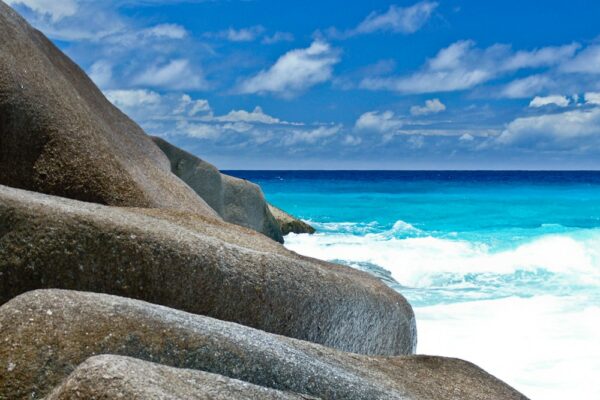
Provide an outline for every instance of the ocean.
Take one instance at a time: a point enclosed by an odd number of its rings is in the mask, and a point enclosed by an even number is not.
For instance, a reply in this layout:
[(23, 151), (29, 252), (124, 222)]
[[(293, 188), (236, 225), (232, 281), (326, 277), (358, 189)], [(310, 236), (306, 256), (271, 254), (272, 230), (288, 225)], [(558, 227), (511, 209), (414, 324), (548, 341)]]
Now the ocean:
[(533, 400), (600, 399), (600, 216), (600, 172), (334, 171), (228, 171), (227, 173), (259, 183), (270, 202), (311, 223), (319, 232), (314, 235), (291, 235), (286, 237), (286, 247), (302, 254), (347, 265), (374, 274), (411, 301), (417, 319), (418, 353), (456, 357), (471, 361), (518, 389)]

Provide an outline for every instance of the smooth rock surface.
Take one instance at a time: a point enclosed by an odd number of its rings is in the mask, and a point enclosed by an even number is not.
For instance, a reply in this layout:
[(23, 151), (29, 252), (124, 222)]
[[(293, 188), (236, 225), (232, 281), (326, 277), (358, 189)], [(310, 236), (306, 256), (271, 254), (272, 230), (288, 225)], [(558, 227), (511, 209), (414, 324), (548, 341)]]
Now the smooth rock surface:
[(255, 231), (196, 214), (156, 209), (138, 209), (110, 207), (0, 186), (0, 304), (23, 292), (41, 288), (64, 288), (114, 294), (143, 300), (246, 325), (271, 332), (358, 353), (390, 355), (413, 353), (416, 343), (416, 328), (412, 308), (402, 296), (372, 276), (350, 268), (297, 255)]
[(152, 137), (154, 141), (170, 160), (172, 172), (180, 178), (187, 184), (215, 210), (226, 221), (258, 231), (279, 242), (284, 242), (279, 225), (271, 213), (263, 193), (259, 186), (248, 181), (220, 173), (218, 169), (209, 163), (177, 147), (158, 137)]
[(286, 235), (290, 233), (301, 234), (307, 233), (312, 235), (316, 230), (312, 226), (305, 222), (276, 207), (269, 203), (269, 209), (271, 213), (279, 224), (282, 234)]
[(42, 34), (33, 28), (6, 4), (0, 1), (0, 184), (97, 203), (122, 206), (151, 207), (186, 210), (218, 218), (217, 214), (198, 195), (171, 172), (168, 159), (137, 124), (111, 104), (83, 71)]
[(94, 399), (161, 400), (252, 400), (260, 399), (275, 400), (297, 400), (310, 399), (306, 396), (284, 392), (255, 385), (219, 375), (196, 370), (173, 368), (128, 357), (109, 355), (103, 355), (90, 358), (80, 364), (45, 400), (90, 400)]
[(169, 366), (202, 370), (266, 387), (329, 399), (365, 400), (372, 399), (398, 399), (431, 400), (450, 399), (473, 400), (504, 399), (508, 400), (525, 399), (521, 394), (472, 364), (460, 360), (425, 356), (373, 357), (347, 353), (314, 344), (267, 333), (247, 327), (129, 299), (100, 294), (55, 290), (27, 292), (0, 307), (0, 365), (3, 369), (0, 375), (0, 398), (7, 399), (41, 398), (64, 379), (80, 364), (91, 356), (106, 353), (133, 357)]

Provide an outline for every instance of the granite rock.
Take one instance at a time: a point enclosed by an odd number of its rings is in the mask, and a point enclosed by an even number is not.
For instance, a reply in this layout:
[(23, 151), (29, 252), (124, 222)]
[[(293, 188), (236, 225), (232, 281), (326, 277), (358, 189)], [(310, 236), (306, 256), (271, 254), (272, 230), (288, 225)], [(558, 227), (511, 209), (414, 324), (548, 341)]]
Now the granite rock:
[(0, 1), (0, 103), (0, 184), (97, 203), (122, 206), (151, 207), (185, 210), (219, 218), (217, 214), (190, 188), (170, 171), (169, 160), (136, 123), (111, 104), (82, 70), (43, 35), (32, 27), (4, 2)]
[(181, 149), (158, 137), (152, 137), (154, 141), (170, 160), (172, 172), (186, 183), (216, 211), (225, 221), (249, 228), (262, 233), (274, 240), (282, 243), (283, 239), (279, 224), (272, 215), (261, 189), (258, 185), (248, 181), (220, 173), (218, 169), (211, 164)]
[(139, 299), (250, 326), (267, 331), (358, 353), (391, 355), (412, 353), (416, 344), (416, 329), (413, 311), (404, 297), (370, 275), (347, 267), (301, 256), (255, 231), (200, 215), (171, 210), (110, 207), (0, 186), (0, 304), (25, 291), (43, 288), (57, 288), (101, 292)]
[[(200, 370), (269, 388), (327, 399), (363, 400), (374, 399), (436, 400), (442, 399), (485, 400), (493, 399), (522, 400), (526, 398), (507, 385), (472, 364), (461, 360), (426, 356), (375, 357), (347, 353), (311, 343), (271, 334), (244, 326), (129, 299), (100, 294), (57, 290), (40, 290), (21, 295), (0, 307), (0, 368), (0, 399), (40, 399), (58, 385), (89, 357), (100, 354), (112, 354), (137, 358), (172, 367)], [(143, 381), (144, 377), (136, 377), (135, 381)]]

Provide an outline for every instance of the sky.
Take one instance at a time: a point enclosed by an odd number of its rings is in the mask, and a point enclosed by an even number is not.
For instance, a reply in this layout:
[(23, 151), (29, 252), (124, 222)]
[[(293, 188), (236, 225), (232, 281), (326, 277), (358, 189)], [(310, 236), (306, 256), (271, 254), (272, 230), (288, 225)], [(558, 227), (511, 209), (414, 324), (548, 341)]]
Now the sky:
[(190, 0), (4, 0), (50, 38), (88, 73), (109, 99), (142, 126), (150, 134), (159, 136), (224, 169), (600, 169), (600, 2), (593, 0), (518, 0), (488, 1), (474, 0), (372, 1)]

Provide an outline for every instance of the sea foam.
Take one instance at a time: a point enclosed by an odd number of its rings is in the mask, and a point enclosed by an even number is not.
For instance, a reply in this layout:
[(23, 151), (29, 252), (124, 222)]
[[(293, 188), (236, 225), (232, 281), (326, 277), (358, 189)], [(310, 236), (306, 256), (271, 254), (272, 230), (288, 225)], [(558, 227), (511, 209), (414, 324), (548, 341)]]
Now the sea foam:
[(290, 235), (286, 240), (286, 247), (302, 254), (342, 263), (374, 273), (408, 298), (415, 309), (419, 337), (418, 352), (456, 357), (471, 361), (514, 386), (533, 399), (564, 399), (564, 392), (577, 399), (600, 399), (600, 386), (595, 384), (600, 368), (600, 248), (600, 229), (579, 230), (562, 233), (543, 233), (556, 226), (541, 227), (540, 235), (496, 248), (488, 243), (461, 239), (448, 234), (438, 237), (399, 220), (389, 230), (380, 230), (376, 223), (333, 223), (317, 227), (321, 232), (314, 235)]

